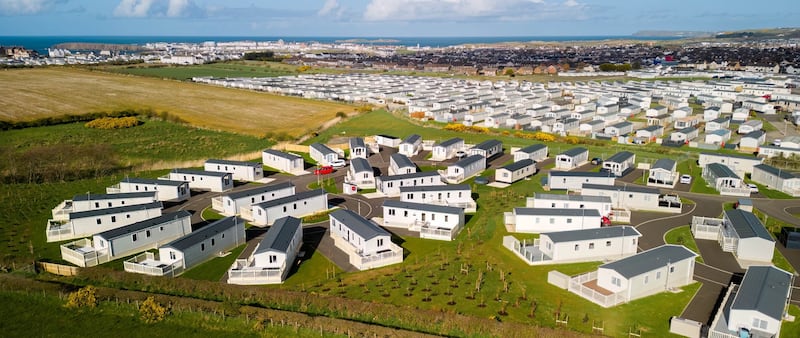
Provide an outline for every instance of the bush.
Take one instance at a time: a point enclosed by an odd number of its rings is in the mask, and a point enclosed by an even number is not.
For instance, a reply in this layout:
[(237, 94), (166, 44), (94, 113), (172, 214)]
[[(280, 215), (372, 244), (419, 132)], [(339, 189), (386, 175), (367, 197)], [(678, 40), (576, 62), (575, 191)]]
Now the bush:
[(90, 121), (84, 125), (89, 128), (102, 129), (121, 129), (133, 127), (139, 125), (141, 122), (135, 117), (120, 117), (116, 118), (112, 117), (103, 117)]
[(412, 118), (421, 119), (425, 117), (425, 113), (421, 111), (417, 111), (419, 112), (413, 112), (408, 115)]
[(340, 111), (336, 113), (335, 116), (339, 118), (345, 118), (348, 116), (343, 112)]
[(76, 309), (87, 308), (94, 308), (97, 306), (98, 302), (96, 295), (96, 288), (90, 285), (89, 285), (69, 294), (67, 302), (64, 307)]
[(533, 139), (539, 141), (548, 142), (552, 142), (556, 140), (556, 138), (554, 135), (543, 132), (535, 132), (533, 135)]
[(168, 313), (168, 309), (164, 306), (159, 303), (151, 296), (149, 296), (142, 303), (139, 308), (140, 317), (144, 322), (149, 323), (154, 323), (162, 321), (165, 319)]

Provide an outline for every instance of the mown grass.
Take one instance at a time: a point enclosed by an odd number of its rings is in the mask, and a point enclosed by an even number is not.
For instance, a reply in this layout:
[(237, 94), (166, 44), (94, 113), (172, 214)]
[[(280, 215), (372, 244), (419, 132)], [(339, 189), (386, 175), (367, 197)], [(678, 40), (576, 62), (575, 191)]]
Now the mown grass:
[(234, 249), (227, 255), (223, 257), (216, 257), (193, 268), (181, 274), (181, 278), (186, 278), (199, 280), (220, 281), (227, 271), (245, 248), (247, 245), (240, 245)]
[(789, 305), (788, 310), (789, 315), (794, 316), (796, 319), (792, 322), (786, 321), (782, 321), (780, 335), (782, 337), (786, 337), (797, 336), (800, 331), (800, 322), (797, 318), (800, 318), (800, 307), (793, 305)]
[(691, 229), (689, 225), (677, 227), (664, 234), (664, 239), (667, 244), (671, 244), (682, 245), (686, 247), (697, 254), (696, 261), (702, 263), (704, 262), (698, 247), (691, 232)]
[(103, 67), (99, 69), (115, 73), (180, 80), (190, 80), (194, 77), (273, 77), (298, 74), (296, 69), (287, 67), (274, 63), (219, 63), (199, 65), (183, 66), (158, 66), (144, 65)]
[(36, 119), (51, 116), (132, 109), (150, 109), (157, 112), (165, 111), (181, 118), (196, 126), (260, 136), (268, 132), (278, 135), (283, 134), (295, 137), (313, 132), (340, 112), (348, 113), (354, 110), (352, 106), (333, 102), (311, 100), (229, 88), (88, 70), (79, 68), (52, 67), (46, 68), (11, 70), (0, 72), (0, 105), (3, 109), (0, 113), (0, 119), (15, 121)]

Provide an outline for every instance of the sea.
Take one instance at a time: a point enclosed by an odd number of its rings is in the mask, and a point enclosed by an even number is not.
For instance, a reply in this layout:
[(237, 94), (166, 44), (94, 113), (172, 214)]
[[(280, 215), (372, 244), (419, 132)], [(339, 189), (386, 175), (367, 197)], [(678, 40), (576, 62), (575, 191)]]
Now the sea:
[(680, 39), (676, 37), (660, 37), (632, 36), (512, 36), (458, 37), (330, 37), (314, 36), (302, 37), (280, 36), (0, 36), (0, 46), (20, 46), (43, 53), (54, 45), (71, 42), (90, 43), (125, 44), (141, 45), (152, 42), (183, 43), (200, 43), (208, 41), (222, 42), (239, 41), (275, 41), (282, 40), (286, 42), (311, 42), (330, 43), (346, 41), (357, 41), (361, 44), (437, 47), (444, 47), (468, 44), (482, 44), (506, 42), (517, 42), (540, 41), (550, 42), (565, 41), (599, 41), (613, 39), (660, 40), (669, 40)]

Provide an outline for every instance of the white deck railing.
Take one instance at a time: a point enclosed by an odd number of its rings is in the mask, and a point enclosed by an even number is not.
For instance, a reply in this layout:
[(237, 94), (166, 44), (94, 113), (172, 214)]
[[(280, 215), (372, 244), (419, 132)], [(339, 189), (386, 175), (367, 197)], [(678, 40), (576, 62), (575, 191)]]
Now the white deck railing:
[(130, 259), (124, 262), (124, 267), (125, 271), (129, 272), (155, 276), (169, 276), (173, 277), (178, 275), (183, 272), (184, 268), (180, 261), (170, 264), (162, 263), (153, 252), (145, 252)]
[(86, 239), (82, 239), (61, 245), (60, 248), (62, 259), (81, 267), (90, 267), (111, 261), (111, 256), (108, 254), (108, 250), (95, 250), (92, 240)]
[(429, 226), (422, 226), (420, 229), (420, 237), (423, 238), (451, 241), (457, 236), (460, 231), (462, 227), (457, 225), (454, 229), (433, 228)]
[(589, 273), (576, 276), (570, 279), (568, 290), (594, 303), (607, 308), (613, 306), (626, 302), (627, 300), (622, 292), (608, 295), (605, 295), (595, 290), (584, 285), (586, 283), (597, 279), (597, 270)]
[(717, 240), (719, 235), (719, 229), (723, 221), (722, 219), (716, 218), (712, 218), (697, 216), (693, 216), (692, 220), (691, 229), (693, 236), (697, 239)]
[(540, 263), (552, 260), (549, 257), (544, 255), (543, 251), (529, 249), (529, 247), (540, 248), (540, 241), (538, 238), (529, 243), (527, 240), (520, 241), (512, 236), (505, 236), (503, 239), (503, 245), (508, 249), (515, 253), (526, 261), (530, 265), (542, 264)]
[(221, 213), (224, 213), (224, 204), (222, 196), (212, 197), (212, 209)]
[(121, 186), (120, 184), (116, 184), (106, 188), (106, 193), (110, 194), (121, 193)]
[(719, 187), (718, 190), (719, 191), (721, 195), (736, 196), (743, 196), (745, 197), (750, 196), (750, 189), (749, 187), (743, 188), (721, 187)]
[(249, 285), (282, 283), (284, 273), (287, 267), (285, 261), (280, 268), (265, 268), (253, 266), (253, 262), (247, 259), (237, 259), (228, 271), (228, 283), (233, 284)]
[(65, 200), (56, 207), (52, 209), (52, 216), (53, 220), (60, 221), (65, 221), (69, 219), (69, 214), (74, 210), (73, 205), (71, 200)]
[(250, 221), (254, 221), (254, 218), (252, 210), (252, 206), (244, 206), (239, 208), (239, 216), (243, 219)]
[(64, 240), (75, 239), (72, 226), (70, 223), (62, 223), (58, 221), (50, 219), (52, 220), (48, 220), (46, 231), (47, 242), (55, 242)]

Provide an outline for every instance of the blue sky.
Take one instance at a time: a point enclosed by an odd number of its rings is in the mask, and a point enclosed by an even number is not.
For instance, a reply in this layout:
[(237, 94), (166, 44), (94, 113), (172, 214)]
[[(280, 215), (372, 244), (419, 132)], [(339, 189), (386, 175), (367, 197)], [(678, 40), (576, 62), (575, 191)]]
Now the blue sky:
[(435, 36), (527, 36), (628, 35), (640, 30), (675, 30), (718, 31), (761, 28), (800, 26), (800, 0), (761, 1), (727, 0), (668, 0), (654, 1), (630, 0), (282, 0), (0, 0), (0, 35), (147, 35), (244, 36), (347, 36), (370, 37)]

